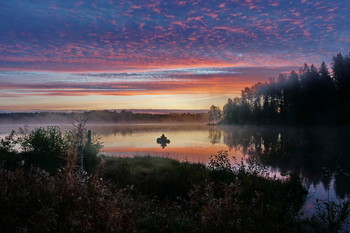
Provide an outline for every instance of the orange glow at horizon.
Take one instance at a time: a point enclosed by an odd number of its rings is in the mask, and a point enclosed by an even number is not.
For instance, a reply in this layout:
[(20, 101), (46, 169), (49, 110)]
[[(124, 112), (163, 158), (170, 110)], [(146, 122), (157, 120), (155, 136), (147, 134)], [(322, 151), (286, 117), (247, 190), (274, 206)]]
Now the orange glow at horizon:
[(18, 110), (26, 111), (33, 110), (71, 110), (116, 109), (179, 109), (206, 109), (213, 104), (222, 106), (228, 98), (239, 96), (242, 89), (247, 86), (251, 86), (260, 77), (253, 77), (249, 78), (243, 77), (231, 77), (226, 74), (209, 74), (196, 74), (191, 71), (187, 72), (182, 72), (180, 78), (176, 78), (178, 74), (174, 70), (174, 77), (171, 73), (169, 78), (175, 77), (175, 80), (168, 80), (140, 81), (121, 81), (99, 82), (90, 81), (83, 83), (61, 83), (57, 82), (51, 83), (47, 82), (43, 83), (20, 83), (0, 82), (0, 98), (1, 110), (5, 110), (9, 111)]

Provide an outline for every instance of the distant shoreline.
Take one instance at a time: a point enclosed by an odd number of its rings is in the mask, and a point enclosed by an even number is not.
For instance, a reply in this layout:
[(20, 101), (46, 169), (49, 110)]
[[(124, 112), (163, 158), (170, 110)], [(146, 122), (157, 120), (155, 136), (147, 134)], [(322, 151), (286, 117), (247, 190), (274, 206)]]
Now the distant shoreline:
[(125, 111), (130, 111), (134, 113), (153, 114), (159, 114), (180, 113), (194, 113), (192, 114), (199, 113), (207, 113), (209, 109), (99, 109), (79, 110), (80, 109), (74, 110), (43, 110), (37, 109), (39, 110), (0, 110), (0, 116), (1, 114), (22, 113), (81, 113), (95, 111), (115, 111), (120, 112), (124, 110)]
[(207, 113), (199, 112), (194, 113), (186, 112), (153, 113), (142, 113), (124, 110), (119, 111), (113, 110), (98, 110), (94, 111), (74, 112), (22, 112), (0, 113), (0, 124), (48, 124), (52, 123), (59, 124), (70, 124), (74, 122), (76, 118), (87, 119), (89, 123), (102, 123), (106, 124), (125, 123), (156, 123), (179, 122), (191, 122), (202, 123), (207, 122)]

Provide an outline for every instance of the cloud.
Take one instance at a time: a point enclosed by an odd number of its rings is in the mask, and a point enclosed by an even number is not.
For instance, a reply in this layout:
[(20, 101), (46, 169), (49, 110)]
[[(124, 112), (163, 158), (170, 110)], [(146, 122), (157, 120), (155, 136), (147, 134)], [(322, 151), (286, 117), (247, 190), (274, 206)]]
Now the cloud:
[(317, 56), (317, 63), (326, 58), (325, 54), (317, 54), (319, 46), (326, 45), (326, 52), (338, 52), (349, 44), (343, 42), (349, 35), (348, 25), (341, 23), (349, 20), (349, 16), (344, 9), (348, 9), (350, 5), (349, 1), (343, 0), (331, 3), (325, 0), (317, 1), (286, 2), (274, 1), (224, 1), (219, 4), (215, 0), (203, 1), (157, 1), (153, 0), (136, 4), (132, 1), (105, 1), (101, 2), (81, 1), (77, 3), (73, 1), (57, 1), (53, 0), (37, 3), (27, 0), (17, 1), (5, 1), (0, 4), (1, 17), (7, 19), (0, 24), (0, 69), (22, 68), (40, 70), (60, 70), (107, 69), (126, 67), (135, 65), (152, 66), (158, 63), (164, 66), (183, 64), (222, 63), (225, 59), (224, 52), (249, 54), (250, 63), (254, 63), (254, 54), (261, 53), (274, 56), (281, 52), (288, 54), (290, 62), (305, 54)]
[(349, 24), (344, 23), (350, 20), (348, 12), (350, 5), (348, 0), (331, 1), (321, 0), (294, 1), (260, 0), (225, 0), (218, 2), (214, 0), (185, 0), (163, 1), (155, 0), (143, 1), (121, 0), (96, 1), (50, 0), (44, 1), (15, 0), (0, 2), (0, 14), (2, 19), (0, 26), (0, 81), (2, 85), (0, 95), (14, 103), (17, 96), (42, 96), (41, 101), (48, 101), (44, 97), (65, 96), (117, 96), (160, 95), (166, 93), (171, 93), (179, 95), (191, 93), (200, 95), (209, 92), (214, 95), (238, 92), (243, 87), (290, 70), (306, 62), (318, 64), (324, 60), (329, 63), (332, 56), (337, 52), (348, 53), (350, 33)]
[(164, 70), (153, 70), (133, 72), (107, 73), (83, 73), (63, 74), (54, 76), (44, 75), (48, 73), (36, 72), (0, 72), (0, 96), (6, 97), (41, 96), (87, 96), (91, 95), (110, 96), (127, 96), (150, 95), (163, 95), (171, 93), (172, 95), (195, 94), (220, 94), (237, 93), (242, 89), (260, 80), (262, 72), (271, 76), (277, 76), (279, 73), (289, 71), (295, 67), (213, 67), (211, 68), (195, 68)]

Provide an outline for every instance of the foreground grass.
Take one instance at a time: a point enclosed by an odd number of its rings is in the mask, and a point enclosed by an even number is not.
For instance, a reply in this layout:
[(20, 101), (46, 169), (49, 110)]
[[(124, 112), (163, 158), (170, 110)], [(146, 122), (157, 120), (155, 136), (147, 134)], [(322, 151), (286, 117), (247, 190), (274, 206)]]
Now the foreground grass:
[[(134, 196), (155, 199), (160, 206), (166, 205), (166, 211), (157, 213), (167, 218), (163, 218), (157, 215), (146, 217), (147, 224), (141, 224), (147, 228), (151, 227), (156, 233), (159, 229), (155, 227), (161, 223), (171, 228), (171, 232), (185, 232), (186, 228), (190, 232), (212, 232), (216, 231), (225, 232), (275, 232), (286, 232), (297, 230), (299, 221), (299, 211), (305, 199), (306, 193), (302, 186), (299, 177), (291, 176), (282, 181), (275, 178), (267, 177), (266, 170), (257, 166), (246, 166), (232, 167), (229, 162), (228, 154), (222, 151), (213, 157), (208, 168), (204, 165), (178, 161), (170, 159), (153, 157), (115, 158), (105, 158), (104, 169), (104, 177), (120, 188), (132, 187)], [(177, 219), (176, 221), (169, 221), (169, 217)], [(177, 207), (172, 210), (173, 204)]]
[(264, 177), (265, 171), (257, 166), (249, 167), (242, 166), (235, 168), (225, 166), (221, 151), (208, 167), (201, 164), (194, 164), (161, 158), (149, 157), (121, 158), (106, 158), (99, 172), (90, 175), (69, 164), (52, 174), (40, 169), (20, 166), (11, 171), (0, 166), (0, 232), (205, 232), (340, 232), (349, 210), (349, 203), (333, 207), (328, 204), (321, 214), (308, 219), (303, 219), (299, 212), (306, 194), (298, 177), (290, 176), (283, 180)]
[(195, 184), (198, 184), (209, 179), (209, 174), (208, 169), (202, 164), (196, 164), (185, 162), (180, 162), (176, 160), (165, 158), (161, 158), (146, 156), (145, 157), (123, 158), (104, 158), (103, 175), (106, 179), (111, 180), (118, 188), (133, 187), (135, 193), (140, 193), (161, 198), (173, 198), (177, 196), (185, 196)]

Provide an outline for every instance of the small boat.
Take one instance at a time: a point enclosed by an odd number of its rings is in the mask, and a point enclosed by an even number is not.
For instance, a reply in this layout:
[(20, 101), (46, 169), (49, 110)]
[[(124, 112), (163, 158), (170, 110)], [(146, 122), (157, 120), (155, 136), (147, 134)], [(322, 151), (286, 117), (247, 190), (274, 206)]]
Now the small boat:
[(168, 140), (167, 137), (163, 136), (165, 135), (163, 133), (162, 137), (157, 138), (157, 143), (159, 144), (164, 143), (169, 144), (170, 142), (169, 138)]
[(162, 136), (158, 138), (157, 139), (156, 141), (158, 145), (159, 143), (164, 150), (164, 147), (168, 146), (166, 145), (170, 143), (170, 140), (168, 139), (167, 138), (163, 133)]

